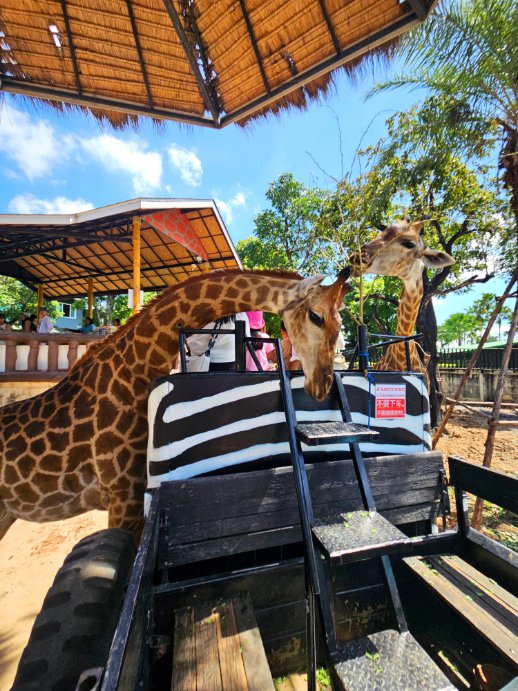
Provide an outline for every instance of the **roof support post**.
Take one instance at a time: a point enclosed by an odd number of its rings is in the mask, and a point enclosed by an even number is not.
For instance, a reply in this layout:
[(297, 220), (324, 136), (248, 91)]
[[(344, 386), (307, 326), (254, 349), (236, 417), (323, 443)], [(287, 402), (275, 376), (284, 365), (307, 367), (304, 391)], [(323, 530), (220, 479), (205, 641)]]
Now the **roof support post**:
[(93, 316), (93, 304), (94, 298), (93, 283), (93, 279), (92, 277), (88, 277), (88, 311), (87, 316), (90, 318), (94, 317)]
[(141, 244), (140, 231), (141, 233), (141, 217), (136, 215), (133, 219), (133, 313), (135, 314), (139, 312), (141, 308), (140, 300), (141, 278), (140, 248)]
[(44, 300), (44, 286), (40, 283), (37, 288), (38, 294), (38, 299), (37, 297), (38, 302), (37, 306), (38, 308), (38, 312), (39, 314), (39, 309), (43, 306)]

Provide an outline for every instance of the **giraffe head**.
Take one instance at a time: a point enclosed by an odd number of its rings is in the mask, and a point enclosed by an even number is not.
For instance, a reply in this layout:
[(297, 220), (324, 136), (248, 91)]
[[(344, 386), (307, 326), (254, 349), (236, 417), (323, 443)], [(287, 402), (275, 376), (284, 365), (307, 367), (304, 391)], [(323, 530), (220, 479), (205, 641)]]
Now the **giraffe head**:
[(397, 222), (382, 230), (379, 236), (362, 246), (361, 250), (352, 254), (349, 261), (352, 269), (352, 275), (357, 276), (363, 273), (400, 277), (404, 280), (413, 277), (419, 276), (425, 266), (436, 269), (452, 265), (455, 261), (450, 255), (443, 251), (429, 249), (422, 238), (423, 222), (413, 222), (406, 219)]
[(336, 343), (342, 321), (338, 310), (350, 287), (346, 282), (349, 275), (349, 269), (342, 271), (335, 282), (328, 286), (321, 285), (324, 276), (317, 276), (300, 281), (297, 285), (295, 298), (280, 312), (291, 341), (300, 359), (305, 376), (305, 391), (318, 400), (323, 400), (329, 391), (333, 380), (333, 366)]

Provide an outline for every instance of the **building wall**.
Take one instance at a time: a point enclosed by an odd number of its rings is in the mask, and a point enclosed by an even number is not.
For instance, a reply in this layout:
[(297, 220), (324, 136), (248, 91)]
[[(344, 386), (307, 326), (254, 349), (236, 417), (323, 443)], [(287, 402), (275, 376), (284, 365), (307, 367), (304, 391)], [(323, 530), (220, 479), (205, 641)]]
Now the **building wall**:
[(83, 312), (80, 308), (76, 310), (76, 315), (74, 318), (66, 317), (60, 317), (54, 321), (54, 325), (56, 328), (63, 329), (65, 328), (70, 329), (78, 329), (81, 327), (83, 320)]
[[(468, 378), (460, 397), (460, 400), (473, 401), (494, 401), (496, 388), (499, 372), (498, 370), (474, 370)], [(440, 374), (442, 389), (445, 396), (453, 397), (462, 378), (465, 370), (461, 369), (456, 370), (446, 369), (440, 369)], [(518, 372), (507, 371), (505, 379), (503, 401), (516, 403), (518, 400)]]

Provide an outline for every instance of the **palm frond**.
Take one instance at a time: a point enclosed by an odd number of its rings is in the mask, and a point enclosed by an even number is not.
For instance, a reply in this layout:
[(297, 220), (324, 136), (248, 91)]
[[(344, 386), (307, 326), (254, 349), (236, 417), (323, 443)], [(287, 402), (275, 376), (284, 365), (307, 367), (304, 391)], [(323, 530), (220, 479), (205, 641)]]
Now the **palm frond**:
[(397, 49), (395, 58), (405, 62), (407, 71), (377, 85), (370, 94), (407, 85), (413, 88), (424, 87), (438, 93), (447, 94), (468, 102), (473, 110), (478, 110), (486, 116), (515, 122), (518, 109), (518, 3), (514, 0), (459, 0), (446, 11), (438, 9), (421, 25), (403, 39)]

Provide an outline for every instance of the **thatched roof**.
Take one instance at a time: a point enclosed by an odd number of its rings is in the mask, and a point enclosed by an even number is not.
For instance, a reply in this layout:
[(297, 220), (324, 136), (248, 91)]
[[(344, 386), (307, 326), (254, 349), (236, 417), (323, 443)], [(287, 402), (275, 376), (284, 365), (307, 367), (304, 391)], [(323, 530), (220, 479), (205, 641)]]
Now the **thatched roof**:
[(243, 268), (215, 203), (210, 200), (154, 199), (137, 199), (75, 214), (32, 215), (0, 214), (0, 275), (14, 277), (33, 288), (42, 284), (46, 298), (84, 297), (88, 290), (88, 278), (92, 277), (94, 293), (113, 294), (124, 292), (132, 286), (133, 264), (133, 219), (140, 216), (141, 289), (146, 290), (159, 290), (208, 269), (222, 269)]
[(141, 115), (219, 128), (289, 106), (303, 107), (328, 88), (331, 70), (349, 64), (373, 50), (379, 50), (426, 17), (436, 0), (243, 0), (2, 0), (0, 7), (0, 90), (51, 101), (59, 109), (66, 103), (90, 109), (96, 117), (108, 119), (113, 126), (122, 126)]

